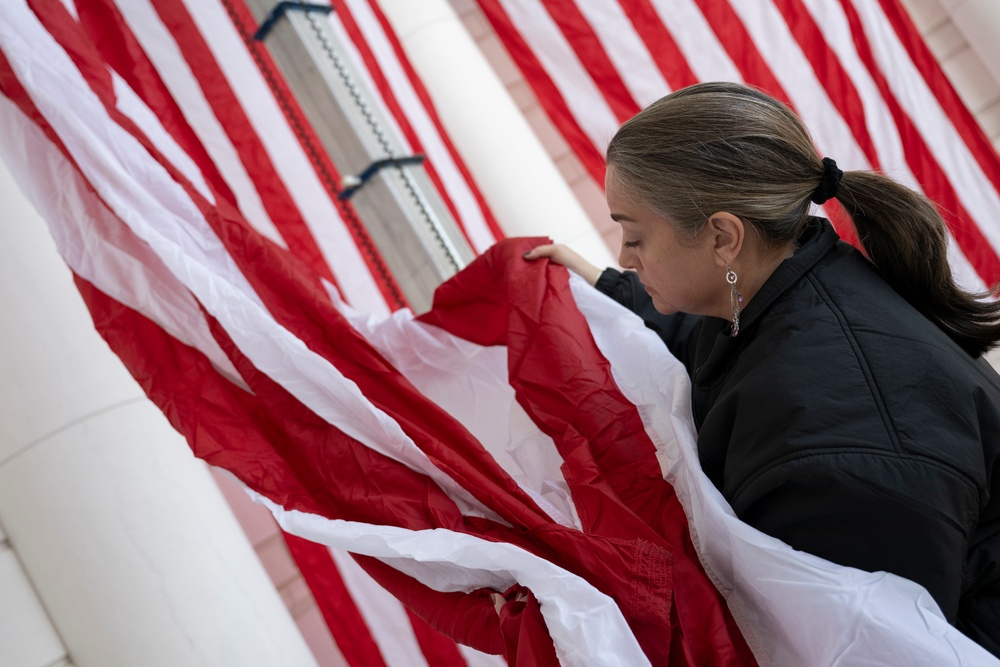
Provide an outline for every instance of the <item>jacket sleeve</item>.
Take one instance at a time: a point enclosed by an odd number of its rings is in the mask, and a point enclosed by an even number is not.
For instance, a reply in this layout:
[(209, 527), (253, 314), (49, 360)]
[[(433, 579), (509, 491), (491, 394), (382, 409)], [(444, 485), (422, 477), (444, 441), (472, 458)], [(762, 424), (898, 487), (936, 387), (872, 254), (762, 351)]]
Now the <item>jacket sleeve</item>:
[[(978, 580), (977, 584), (970, 588), (961, 601), (957, 628), (1000, 659), (1000, 518), (993, 517), (988, 526), (991, 530), (991, 534), (977, 543), (970, 561), (966, 566), (966, 578)], [(979, 530), (983, 529), (982, 522)]]
[(685, 365), (690, 375), (693, 371), (694, 357), (694, 339), (703, 319), (699, 316), (682, 313), (665, 315), (656, 311), (650, 297), (639, 281), (635, 272), (629, 271), (622, 272), (612, 268), (604, 269), (594, 287), (641, 317), (647, 327), (656, 333), (664, 342), (673, 355)]
[(889, 571), (924, 585), (938, 603), (949, 622), (955, 623), (959, 609), (967, 545), (979, 508), (979, 495), (970, 483), (937, 462), (880, 451), (845, 451), (841, 448), (818, 451), (770, 466), (741, 482), (730, 499), (735, 512), (743, 521), (799, 550), (809, 552), (836, 563), (870, 571)]

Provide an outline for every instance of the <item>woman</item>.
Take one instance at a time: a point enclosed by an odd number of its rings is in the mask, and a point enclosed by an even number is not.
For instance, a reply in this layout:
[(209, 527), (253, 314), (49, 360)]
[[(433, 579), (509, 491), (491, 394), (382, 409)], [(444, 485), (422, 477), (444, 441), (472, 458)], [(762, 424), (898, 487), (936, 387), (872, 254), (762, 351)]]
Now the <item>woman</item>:
[[(633, 271), (599, 270), (562, 245), (539, 246), (527, 258), (549, 257), (582, 275), (607, 294), (644, 317), (686, 367), (692, 378), (693, 411), (702, 466), (742, 520), (792, 546), (844, 565), (902, 575), (927, 587), (951, 623), (1000, 657), (1000, 378), (979, 356), (1000, 341), (1000, 302), (978, 299), (955, 286), (947, 261), (945, 225), (933, 205), (916, 193), (875, 172), (841, 172), (832, 159), (819, 159), (803, 123), (785, 106), (755, 89), (733, 83), (707, 83), (680, 90), (653, 104), (622, 126), (608, 147), (606, 190), (611, 216), (622, 225), (621, 266)], [(840, 240), (828, 221), (809, 216), (810, 205), (836, 198), (852, 218), (869, 259)]]

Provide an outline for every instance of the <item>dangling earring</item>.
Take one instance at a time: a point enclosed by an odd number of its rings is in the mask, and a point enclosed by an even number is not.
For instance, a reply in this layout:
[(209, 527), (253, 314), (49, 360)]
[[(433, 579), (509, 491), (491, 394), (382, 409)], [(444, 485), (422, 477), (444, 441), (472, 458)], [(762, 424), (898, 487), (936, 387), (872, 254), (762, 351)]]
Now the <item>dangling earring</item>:
[(731, 336), (736, 337), (739, 332), (740, 304), (744, 301), (742, 295), (736, 288), (738, 276), (727, 263), (725, 278), (731, 289), (730, 297), (733, 316), (732, 321)]

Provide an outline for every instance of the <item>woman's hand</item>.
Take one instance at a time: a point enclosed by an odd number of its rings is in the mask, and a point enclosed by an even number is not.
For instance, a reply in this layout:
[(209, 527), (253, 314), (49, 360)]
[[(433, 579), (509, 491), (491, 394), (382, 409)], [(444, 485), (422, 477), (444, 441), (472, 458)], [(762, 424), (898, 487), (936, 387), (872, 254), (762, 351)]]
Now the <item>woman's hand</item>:
[(525, 260), (533, 260), (545, 257), (556, 263), (563, 265), (586, 280), (590, 285), (595, 285), (603, 270), (587, 261), (580, 255), (565, 245), (559, 244), (548, 244), (535, 247), (524, 255)]

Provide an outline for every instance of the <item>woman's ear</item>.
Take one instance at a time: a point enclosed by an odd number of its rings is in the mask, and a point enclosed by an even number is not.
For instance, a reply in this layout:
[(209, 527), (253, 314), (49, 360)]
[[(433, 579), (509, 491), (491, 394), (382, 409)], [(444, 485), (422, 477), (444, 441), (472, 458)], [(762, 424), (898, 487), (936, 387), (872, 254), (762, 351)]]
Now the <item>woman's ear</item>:
[(733, 263), (742, 250), (746, 231), (746, 227), (742, 219), (728, 212), (720, 211), (710, 216), (708, 220), (708, 227), (717, 264), (723, 268)]

